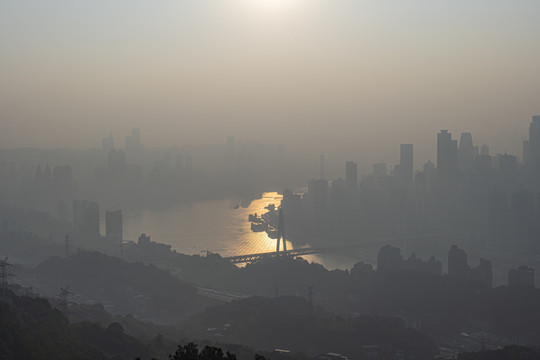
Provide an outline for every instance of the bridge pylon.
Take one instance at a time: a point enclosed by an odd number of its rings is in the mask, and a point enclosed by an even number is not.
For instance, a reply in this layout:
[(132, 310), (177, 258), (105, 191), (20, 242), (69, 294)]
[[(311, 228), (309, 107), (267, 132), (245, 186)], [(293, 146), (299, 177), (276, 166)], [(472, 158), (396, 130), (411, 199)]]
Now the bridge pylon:
[(279, 214), (278, 230), (278, 234), (276, 246), (276, 252), (279, 256), (280, 250), (280, 243), (282, 239), (283, 241), (283, 251), (286, 252), (287, 250), (285, 236), (285, 227), (284, 220), (283, 209), (284, 208), (280, 207)]

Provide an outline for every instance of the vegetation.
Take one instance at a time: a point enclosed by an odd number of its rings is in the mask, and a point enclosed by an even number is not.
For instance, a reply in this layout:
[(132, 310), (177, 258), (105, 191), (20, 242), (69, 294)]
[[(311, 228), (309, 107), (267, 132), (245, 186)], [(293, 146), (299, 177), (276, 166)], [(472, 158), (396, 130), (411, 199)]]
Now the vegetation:
[(391, 354), (400, 350), (419, 359), (430, 359), (435, 353), (435, 344), (429, 337), (406, 327), (402, 321), (396, 318), (367, 316), (350, 319), (344, 319), (320, 309), (314, 309), (305, 299), (297, 297), (264, 298), (254, 297), (206, 309), (203, 313), (193, 316), (183, 324), (185, 330), (190, 329), (192, 334), (199, 338), (218, 338), (224, 341), (244, 344), (259, 349), (286, 349), (293, 352), (316, 353), (341, 352), (353, 358), (361, 358), (364, 345), (378, 345), (381, 352)]
[(199, 296), (195, 287), (173, 276), (167, 271), (158, 268), (152, 265), (145, 265), (141, 263), (128, 263), (118, 258), (111, 257), (97, 252), (80, 252), (65, 258), (56, 257), (48, 259), (36, 267), (36, 277), (45, 283), (54, 285), (59, 288), (62, 284), (69, 284), (73, 292), (89, 299), (94, 299), (111, 305), (111, 312), (115, 314), (134, 314), (163, 323), (173, 323), (190, 313), (199, 310), (206, 305), (211, 305), (215, 303)]
[(99, 324), (86, 322), (74, 324), (69, 324), (61, 312), (52, 308), (48, 301), (42, 298), (20, 297), (8, 292), (6, 301), (0, 301), (0, 353), (3, 359), (9, 360), (24, 359), (51, 359), (60, 360), (64, 359), (99, 360), (116, 359), (114, 360), (132, 359), (138, 356), (150, 357), (150, 344), (146, 344), (131, 336), (125, 334), (121, 325), (117, 323), (112, 323), (106, 328)]
[(540, 359), (540, 349), (527, 347), (517, 346), (507, 346), (502, 349), (487, 351), (472, 352), (468, 353), (463, 353), (458, 356), (458, 360), (535, 360)]

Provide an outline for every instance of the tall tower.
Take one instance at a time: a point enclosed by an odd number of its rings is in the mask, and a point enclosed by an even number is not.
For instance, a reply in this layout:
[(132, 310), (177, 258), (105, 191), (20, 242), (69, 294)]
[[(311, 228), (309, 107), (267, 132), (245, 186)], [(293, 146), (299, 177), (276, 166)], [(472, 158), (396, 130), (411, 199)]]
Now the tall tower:
[(279, 211), (279, 212), (278, 234), (276, 248), (276, 252), (279, 253), (280, 251), (280, 241), (283, 240), (283, 251), (287, 251), (286, 244), (285, 233), (285, 229), (283, 212), (283, 208), (281, 207)]

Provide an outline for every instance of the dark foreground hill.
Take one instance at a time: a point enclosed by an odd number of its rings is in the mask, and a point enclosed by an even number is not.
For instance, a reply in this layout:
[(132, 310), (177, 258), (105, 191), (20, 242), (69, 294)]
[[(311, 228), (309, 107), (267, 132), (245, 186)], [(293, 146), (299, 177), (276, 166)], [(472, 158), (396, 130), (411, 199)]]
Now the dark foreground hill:
[(57, 360), (68, 359), (94, 360), (117, 359), (133, 359), (139, 356), (147, 358), (150, 354), (150, 346), (124, 333), (121, 324), (113, 323), (106, 328), (99, 324), (86, 322), (74, 324), (69, 324), (61, 312), (51, 307), (47, 300), (41, 298), (21, 297), (8, 293), (6, 298), (0, 302), (0, 359), (12, 360), (21, 359), (53, 359)]
[(313, 308), (305, 299), (297, 297), (264, 298), (254, 297), (207, 309), (201, 314), (192, 317), (184, 323), (184, 330), (199, 338), (214, 338), (220, 341), (244, 344), (259, 349), (271, 350), (278, 348), (315, 355), (330, 352), (340, 352), (352, 358), (362, 358), (364, 346), (377, 345), (381, 356), (400, 352), (418, 359), (431, 359), (435, 353), (435, 344), (429, 337), (416, 331), (405, 328), (403, 322), (395, 318), (371, 317), (360, 317), (352, 319), (342, 319), (322, 310)]
[(195, 287), (173, 276), (167, 271), (158, 268), (152, 265), (145, 265), (141, 263), (128, 263), (118, 258), (112, 257), (96, 252), (85, 252), (81, 251), (66, 258), (54, 257), (47, 260), (36, 267), (35, 272), (37, 278), (47, 284), (57, 287), (69, 285), (72, 292), (83, 297), (82, 301), (90, 299), (106, 304), (112, 313), (122, 315), (133, 314), (145, 319), (160, 323), (173, 323), (193, 312), (199, 311), (205, 307), (216, 303), (198, 295)]

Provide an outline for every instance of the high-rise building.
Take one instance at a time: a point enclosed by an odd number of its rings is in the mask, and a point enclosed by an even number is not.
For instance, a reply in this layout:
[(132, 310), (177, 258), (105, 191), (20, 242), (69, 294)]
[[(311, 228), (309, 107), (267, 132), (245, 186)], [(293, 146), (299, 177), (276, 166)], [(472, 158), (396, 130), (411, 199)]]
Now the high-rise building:
[(490, 249), (501, 250), (505, 249), (508, 244), (508, 196), (506, 192), (499, 190), (492, 190), (488, 196), (488, 214), (486, 246)]
[(490, 155), (490, 151), (489, 146), (485, 145), (482, 145), (480, 148), (480, 155)]
[(385, 271), (394, 270), (398, 270), (402, 269), (403, 265), (403, 258), (399, 248), (390, 245), (386, 245), (379, 250), (377, 257), (377, 271), (381, 272)]
[(120, 209), (116, 211), (106, 211), (106, 224), (105, 222), (106, 230), (106, 237), (108, 240), (121, 243), (123, 240), (123, 228), (122, 213)]
[(316, 231), (323, 235), (327, 219), (328, 194), (329, 190), (328, 181), (321, 179), (316, 180), (310, 180), (308, 183), (308, 192), (309, 206), (308, 215), (311, 221), (315, 226)]
[(535, 287), (535, 270), (524, 265), (520, 265), (517, 269), (510, 269), (508, 273), (508, 286), (520, 286)]
[(531, 157), (531, 153), (530, 144), (529, 140), (525, 140), (524, 142), (523, 140), (523, 163), (525, 164), (530, 163), (532, 159)]
[(458, 151), (458, 168), (462, 174), (469, 175), (473, 174), (474, 166), (474, 160), (475, 152), (472, 135), (469, 131), (461, 134)]
[(100, 228), (99, 207), (97, 203), (95, 202), (83, 200), (73, 200), (73, 222), (74, 230), (78, 233), (85, 236), (96, 237), (100, 235)]
[(532, 116), (532, 120), (530, 125), (529, 132), (528, 154), (524, 154), (524, 159), (526, 158), (530, 161), (540, 160), (540, 115)]
[(486, 155), (483, 154), (479, 155), (475, 158), (475, 174), (483, 178), (489, 179), (491, 177), (492, 167), (492, 159), (490, 155)]
[(517, 175), (517, 169), (518, 165), (516, 156), (509, 155), (505, 154), (499, 157), (499, 168), (501, 177), (502, 185), (505, 189), (511, 190), (516, 187)]
[(437, 136), (437, 176), (440, 181), (448, 180), (455, 176), (457, 169), (457, 140), (452, 140), (451, 133), (448, 132), (448, 130), (442, 130)]
[(509, 228), (510, 232), (510, 237), (513, 248), (529, 251), (533, 251), (535, 247), (535, 238), (534, 205), (533, 194), (522, 188), (520, 188), (512, 194), (509, 208), (510, 218)]
[(412, 188), (413, 182), (413, 144), (400, 144), (400, 163), (398, 177), (400, 186), (407, 188)]
[(463, 249), (458, 248), (456, 245), (452, 245), (449, 250), (448, 257), (448, 275), (461, 278), (468, 278), (470, 275), (470, 268), (468, 264), (468, 257), (466, 253)]
[(351, 161), (347, 161), (346, 164), (346, 176), (347, 190), (352, 192), (356, 191), (358, 183), (358, 176), (357, 165), (356, 163)]

